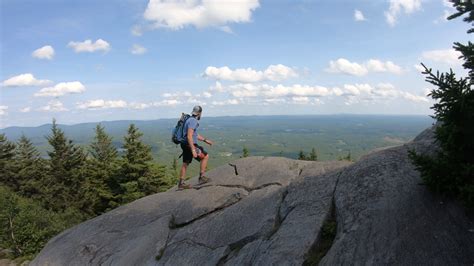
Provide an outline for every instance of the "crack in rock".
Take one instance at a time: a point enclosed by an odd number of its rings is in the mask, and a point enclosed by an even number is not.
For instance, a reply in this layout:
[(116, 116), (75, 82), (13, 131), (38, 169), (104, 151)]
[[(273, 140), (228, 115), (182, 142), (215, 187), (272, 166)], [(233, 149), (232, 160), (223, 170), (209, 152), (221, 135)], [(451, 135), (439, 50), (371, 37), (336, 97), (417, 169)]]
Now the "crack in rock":
[(198, 216), (198, 217), (194, 218), (189, 221), (182, 223), (175, 223), (175, 217), (173, 214), (170, 221), (169, 228), (172, 229), (181, 228), (201, 219), (202, 219), (214, 213), (222, 210), (235, 204), (236, 204), (241, 201), (244, 197), (242, 197), (240, 193), (236, 193), (238, 194), (232, 194), (230, 198), (223, 204), (217, 207), (210, 211)]
[(277, 185), (278, 186), (282, 186), (284, 185), (278, 182), (270, 182), (272, 183), (268, 183), (255, 187), (249, 187), (244, 185), (234, 184), (230, 185), (222, 184), (218, 184), (213, 185), (211, 184), (209, 185), (195, 186), (191, 188), (197, 190), (204, 188), (209, 187), (219, 187), (236, 188), (240, 188), (246, 190), (247, 192), (251, 192), (257, 190), (259, 190), (265, 188), (269, 186)]
[(238, 174), (237, 165), (229, 163), (229, 166), (233, 167), (235, 172), (235, 175), (240, 175)]

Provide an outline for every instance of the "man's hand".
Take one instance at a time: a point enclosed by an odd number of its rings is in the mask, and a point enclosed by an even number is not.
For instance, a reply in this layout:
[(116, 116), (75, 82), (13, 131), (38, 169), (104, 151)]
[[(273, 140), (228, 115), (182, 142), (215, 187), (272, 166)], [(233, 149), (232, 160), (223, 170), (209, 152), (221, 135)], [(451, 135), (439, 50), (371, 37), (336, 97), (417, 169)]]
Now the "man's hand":
[(193, 158), (197, 158), (197, 153), (195, 148), (192, 149), (192, 154)]
[(213, 142), (211, 140), (207, 139), (205, 139), (204, 142), (208, 144), (210, 146), (214, 145), (213, 144)]

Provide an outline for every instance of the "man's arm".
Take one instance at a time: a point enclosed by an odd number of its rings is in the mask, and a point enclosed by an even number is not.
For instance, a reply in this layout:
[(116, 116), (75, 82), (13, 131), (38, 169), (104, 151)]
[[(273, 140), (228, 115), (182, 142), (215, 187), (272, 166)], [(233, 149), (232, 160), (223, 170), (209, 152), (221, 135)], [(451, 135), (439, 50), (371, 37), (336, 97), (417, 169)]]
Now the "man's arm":
[(195, 158), (197, 157), (197, 153), (195, 149), (193, 137), (194, 129), (192, 128), (188, 128), (187, 133), (187, 140), (190, 148), (192, 152), (193, 158)]
[(203, 142), (207, 143), (207, 144), (212, 146), (213, 142), (211, 140), (207, 139), (199, 134), (198, 135), (198, 139), (199, 141), (203, 141)]

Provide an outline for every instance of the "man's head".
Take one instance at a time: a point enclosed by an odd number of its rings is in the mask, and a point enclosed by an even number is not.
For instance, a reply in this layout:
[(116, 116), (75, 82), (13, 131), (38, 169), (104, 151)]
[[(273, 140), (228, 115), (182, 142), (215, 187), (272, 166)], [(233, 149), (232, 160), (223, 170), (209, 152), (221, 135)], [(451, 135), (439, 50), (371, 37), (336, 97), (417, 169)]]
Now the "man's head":
[(198, 105), (196, 106), (194, 106), (192, 113), (193, 116), (195, 117), (199, 120), (201, 116), (202, 111), (202, 107)]

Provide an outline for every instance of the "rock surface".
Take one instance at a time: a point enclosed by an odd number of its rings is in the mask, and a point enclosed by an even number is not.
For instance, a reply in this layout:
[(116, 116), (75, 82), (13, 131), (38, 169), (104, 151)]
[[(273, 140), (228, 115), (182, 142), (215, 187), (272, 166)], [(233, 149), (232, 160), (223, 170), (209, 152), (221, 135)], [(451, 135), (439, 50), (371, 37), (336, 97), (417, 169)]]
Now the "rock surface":
[(310, 162), (271, 157), (251, 157), (238, 160), (229, 165), (219, 167), (207, 173), (213, 182), (182, 191), (171, 190), (143, 198), (76, 226), (53, 238), (30, 265), (286, 265), (302, 265), (320, 244), (321, 228), (334, 209), (336, 214), (337, 234), (331, 247), (319, 264), (328, 265), (474, 265), (474, 228), (473, 221), (458, 204), (440, 199), (421, 185), (419, 175), (408, 159), (407, 151), (411, 149), (430, 154), (436, 150), (433, 144), (433, 129), (429, 129), (420, 134), (412, 143), (371, 152), (353, 164), (346, 162)]
[[(272, 255), (261, 262), (278, 262), (285, 253), (284, 262), (301, 261), (317, 236), (320, 227), (312, 222), (321, 223), (329, 210), (330, 199), (334, 190), (336, 179), (332, 173), (350, 164), (346, 162), (307, 162), (275, 157), (251, 157), (238, 160), (229, 165), (219, 167), (206, 174), (212, 179), (210, 183), (187, 190), (177, 191), (174, 187), (167, 192), (155, 194), (138, 200), (71, 228), (52, 239), (30, 265), (214, 265), (239, 260), (243, 262), (258, 262), (249, 254), (254, 251), (256, 257)], [(259, 243), (263, 243), (256, 249), (243, 254), (244, 247)], [(303, 180), (311, 180), (313, 185), (322, 186), (314, 192)], [(296, 234), (300, 235), (301, 239), (293, 239)], [(196, 178), (190, 182), (196, 184)], [(282, 241), (291, 240), (291, 244)], [(304, 224), (304, 229), (299, 228)]]

